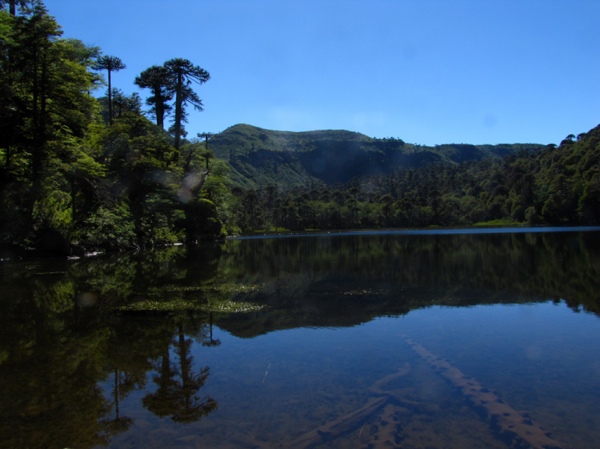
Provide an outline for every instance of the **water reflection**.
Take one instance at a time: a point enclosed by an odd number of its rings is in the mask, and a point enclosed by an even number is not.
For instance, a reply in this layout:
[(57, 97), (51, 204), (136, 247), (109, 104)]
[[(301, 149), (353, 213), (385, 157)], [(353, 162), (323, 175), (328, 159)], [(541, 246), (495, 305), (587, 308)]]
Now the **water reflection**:
[[(238, 282), (262, 284), (264, 293), (261, 298), (269, 307), (257, 320), (234, 323), (235, 317), (220, 324), (236, 334), (250, 336), (276, 329), (309, 325), (322, 326), (354, 325), (381, 316), (406, 314), (412, 309), (438, 305), (465, 306), (486, 303), (524, 303), (543, 300), (564, 300), (573, 308), (600, 313), (600, 266), (598, 233), (544, 233), (535, 234), (447, 235), (382, 236), (376, 235), (334, 236), (308, 239), (299, 238), (234, 241), (221, 259), (221, 267), (236, 276)], [(287, 310), (285, 322), (273, 318), (280, 315)]]
[(154, 376), (153, 380), (157, 387), (156, 392), (145, 395), (142, 401), (145, 408), (160, 417), (169, 417), (176, 422), (187, 423), (196, 421), (217, 408), (217, 403), (210, 395), (200, 399), (198, 392), (205, 382), (209, 374), (209, 367), (201, 368), (198, 373), (194, 373), (194, 369), (192, 365), (193, 357), (189, 356), (192, 340), (185, 336), (183, 322), (179, 321), (177, 327), (177, 339), (174, 343), (178, 361), (177, 367), (172, 366), (170, 359), (169, 344), (165, 345), (161, 358), (161, 366), (157, 367), (158, 375)]
[[(24, 266), (29, 273), (24, 280), (3, 286), (4, 295), (1, 303), (0, 384), (0, 448), (61, 448), (68, 447), (89, 448), (108, 444), (112, 437), (128, 430), (134, 422), (134, 418), (123, 413), (121, 402), (134, 391), (144, 391), (143, 405), (158, 416), (167, 417), (178, 422), (194, 422), (217, 408), (217, 402), (210, 395), (201, 395), (201, 389), (209, 374), (209, 367), (195, 368), (190, 351), (191, 337), (200, 342), (211, 341), (207, 317), (184, 313), (170, 316), (131, 318), (115, 315), (104, 302), (116, 303), (122, 293), (105, 286), (104, 298), (99, 292), (97, 305), (82, 304), (79, 299), (82, 286), (68, 275), (44, 274), (43, 266)], [(124, 285), (123, 290), (136, 294), (131, 286)], [(86, 279), (85, 288), (93, 284), (93, 280)], [(148, 382), (148, 373), (155, 373)]]
[[(123, 404), (133, 399), (162, 422), (196, 425), (213, 417), (222, 401), (233, 401), (221, 390), (221, 398), (206, 387), (211, 382), (220, 383), (208, 363), (197, 355), (208, 356), (228, 344), (214, 334), (215, 325), (238, 337), (256, 337), (276, 330), (314, 326), (329, 327), (352, 326), (386, 316), (403, 316), (416, 309), (438, 306), (466, 306), (503, 303), (522, 304), (545, 300), (564, 301), (570, 308), (600, 314), (600, 261), (598, 232), (579, 233), (455, 235), (363, 235), (229, 241), (191, 251), (179, 248), (129, 257), (107, 257), (94, 260), (21, 262), (0, 267), (0, 448), (91, 448), (109, 444), (118, 435), (129, 433), (141, 419)], [(276, 375), (270, 361), (264, 360), (259, 377)], [(359, 405), (363, 398), (350, 398)]]

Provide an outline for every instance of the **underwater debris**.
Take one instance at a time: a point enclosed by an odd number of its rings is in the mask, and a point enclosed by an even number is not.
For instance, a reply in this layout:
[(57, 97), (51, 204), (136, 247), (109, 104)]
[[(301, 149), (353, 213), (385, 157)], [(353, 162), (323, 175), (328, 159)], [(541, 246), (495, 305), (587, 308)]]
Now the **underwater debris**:
[[(482, 386), (479, 382), (463, 373), (444, 359), (432, 353), (415, 341), (405, 337), (406, 344), (413, 350), (437, 373), (456, 387), (483, 421), (488, 424), (493, 434), (510, 447), (525, 449), (566, 449), (566, 447), (552, 438), (548, 433), (534, 423), (527, 412), (515, 410), (505, 402), (494, 392)], [(388, 384), (411, 373), (411, 365), (407, 362), (399, 370), (376, 381), (369, 389), (371, 396), (365, 405), (319, 427), (285, 444), (286, 448), (298, 449), (302, 448), (307, 449), (323, 446), (329, 447), (337, 438), (343, 438), (360, 429), (361, 434), (364, 426), (381, 414), (386, 422), (392, 422), (389, 415), (403, 410), (426, 416), (437, 411), (437, 405), (413, 400), (414, 396), (414, 386), (395, 389), (389, 389)], [(386, 447), (400, 437), (394, 427), (388, 425), (382, 429), (388, 433), (376, 439), (382, 447)]]
[(565, 449), (565, 447), (550, 437), (548, 433), (533, 423), (528, 413), (515, 410), (505, 402), (495, 393), (484, 387), (474, 379), (466, 375), (445, 360), (429, 351), (420, 344), (409, 338), (405, 338), (405, 342), (439, 374), (457, 387), (467, 399), (469, 403), (489, 424), (492, 430), (502, 440), (517, 447), (525, 447), (533, 449)]
[(384, 390), (384, 386), (388, 383), (398, 378), (406, 376), (410, 372), (411, 368), (410, 363), (405, 363), (399, 370), (375, 382), (369, 390), (375, 396), (368, 400), (366, 404), (358, 409), (344, 415), (316, 429), (301, 436), (292, 442), (286, 445), (286, 448), (297, 449), (303, 448), (306, 449), (313, 448), (347, 434), (357, 429), (361, 425), (366, 422), (379, 412), (387, 405), (391, 403), (409, 408), (419, 408), (421, 404), (402, 398), (402, 390), (392, 391), (388, 391)]
[(390, 397), (386, 396), (375, 398), (371, 398), (366, 405), (316, 429), (301, 436), (286, 446), (288, 449), (307, 449), (316, 447), (326, 442), (348, 433), (354, 430), (380, 410), (389, 402)]

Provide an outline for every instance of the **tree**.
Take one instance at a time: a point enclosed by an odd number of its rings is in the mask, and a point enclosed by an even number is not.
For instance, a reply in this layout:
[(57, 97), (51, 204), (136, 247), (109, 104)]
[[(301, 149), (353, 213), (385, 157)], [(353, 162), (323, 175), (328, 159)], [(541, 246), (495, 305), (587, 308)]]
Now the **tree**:
[(189, 103), (198, 110), (202, 110), (202, 103), (200, 99), (191, 88), (192, 81), (201, 85), (210, 79), (210, 74), (205, 70), (198, 66), (194, 66), (188, 59), (176, 58), (170, 60), (165, 63), (165, 67), (168, 71), (174, 89), (175, 97), (175, 113), (173, 130), (175, 139), (174, 146), (177, 154), (179, 153), (181, 137), (183, 133), (183, 129), (182, 124), (185, 119), (185, 112), (184, 107), (185, 103)]
[[(70, 244), (76, 244), (78, 250), (101, 248), (130, 248), (156, 243), (180, 241), (184, 230), (178, 226), (185, 214), (175, 198), (182, 175), (189, 181), (197, 174), (199, 182), (189, 185), (194, 234), (199, 239), (206, 230), (212, 235), (221, 233), (217, 214), (224, 206), (214, 203), (220, 196), (223, 175), (215, 176), (210, 195), (200, 198), (199, 192), (210, 170), (222, 168), (198, 142), (189, 173), (176, 165), (178, 153), (174, 151), (170, 136), (141, 114), (141, 103), (137, 94), (125, 95), (113, 86), (112, 73), (126, 67), (118, 57), (102, 55), (97, 47), (88, 47), (76, 39), (63, 39), (59, 25), (47, 12), (40, 0), (0, 0), (0, 212), (0, 241), (41, 247), (45, 236), (52, 234), (59, 244), (52, 247), (62, 251), (70, 251)], [(177, 137), (184, 135), (181, 123), (185, 122), (185, 110), (190, 104), (201, 110), (202, 101), (192, 89), (193, 82), (204, 83), (209, 77), (208, 73), (184, 60), (172, 60), (170, 66), (155, 67), (139, 76), (138, 84), (154, 87), (152, 102), (160, 126), (177, 96)], [(108, 71), (108, 93), (102, 98), (96, 99), (91, 93), (106, 76), (104, 70)], [(98, 109), (106, 117), (98, 120)]]
[(108, 76), (108, 99), (109, 119), (109, 123), (112, 124), (113, 115), (112, 112), (112, 87), (111, 76), (112, 72), (115, 72), (126, 68), (126, 66), (119, 57), (113, 56), (103, 55), (105, 56), (100, 56), (97, 60), (95, 67), (96, 70), (107, 70)]
[(168, 206), (175, 195), (175, 184), (171, 179), (175, 177), (171, 164), (173, 150), (166, 135), (158, 132), (156, 127), (145, 117), (139, 114), (128, 112), (115, 119), (113, 126), (106, 127), (96, 140), (103, 154), (102, 158), (107, 166), (109, 175), (114, 185), (113, 194), (127, 202), (130, 213), (130, 220), (134, 225), (138, 247), (143, 247), (154, 242), (157, 237), (155, 233), (157, 220), (167, 219), (170, 213)]
[(142, 88), (149, 88), (153, 94), (145, 101), (151, 108), (150, 112), (155, 116), (157, 126), (164, 130), (164, 116), (171, 110), (171, 106), (167, 103), (172, 100), (174, 88), (171, 84), (171, 80), (169, 76), (169, 72), (165, 66), (152, 66), (141, 73), (135, 80), (135, 84)]
[(49, 17), (44, 9), (40, 7), (30, 18), (18, 22), (16, 32), (20, 35), (17, 46), (20, 54), (15, 53), (15, 69), (21, 69), (28, 76), (16, 80), (20, 85), (30, 95), (21, 97), (18, 101), (28, 103), (29, 108), (25, 108), (21, 111), (29, 116), (29, 125), (23, 128), (24, 143), (29, 139), (31, 156), (32, 200), (38, 199), (41, 186), (42, 173), (47, 156), (45, 149), (47, 143), (50, 139), (48, 127), (50, 123), (49, 110), (53, 103), (49, 101), (55, 88), (58, 87), (53, 76), (57, 56), (54, 50), (54, 43), (61, 33), (56, 23)]
[[(7, 223), (13, 235), (34, 231), (39, 234), (45, 228), (66, 231), (72, 221), (71, 210), (71, 185), (65, 175), (73, 162), (87, 159), (86, 148), (80, 144), (92, 120), (96, 102), (89, 94), (93, 87), (93, 75), (88, 71), (94, 49), (85, 47), (80, 41), (61, 39), (61, 30), (53, 18), (48, 15), (44, 7), (39, 2), (24, 15), (12, 18), (4, 11), (0, 11), (1, 26), (0, 63), (0, 158), (3, 166), (0, 194), (0, 207), (11, 210), (11, 220), (0, 223), (4, 231)], [(80, 164), (80, 169), (98, 172), (92, 163)]]
[(131, 113), (137, 115), (141, 115), (141, 100), (138, 94), (134, 93), (129, 96), (125, 94), (119, 89), (114, 88), (112, 94), (112, 106), (114, 118), (118, 118), (123, 116), (124, 114)]
[(578, 212), (582, 223), (590, 225), (598, 225), (600, 222), (600, 171), (596, 169), (591, 178), (587, 183), (581, 196), (578, 203)]
[(209, 132), (205, 132), (203, 133), (198, 133), (198, 137), (204, 138), (205, 140), (205, 148), (203, 152), (202, 151), (202, 156), (205, 160), (206, 164), (206, 171), (209, 172), (209, 160), (213, 158), (214, 158), (214, 154), (210, 149), (209, 151), (208, 140), (214, 136), (214, 134)]
[(9, 12), (12, 17), (16, 16), (17, 5), (23, 11), (28, 11), (28, 4), (33, 2), (30, 0), (0, 0), (0, 7), (4, 8), (7, 4), (9, 7)]

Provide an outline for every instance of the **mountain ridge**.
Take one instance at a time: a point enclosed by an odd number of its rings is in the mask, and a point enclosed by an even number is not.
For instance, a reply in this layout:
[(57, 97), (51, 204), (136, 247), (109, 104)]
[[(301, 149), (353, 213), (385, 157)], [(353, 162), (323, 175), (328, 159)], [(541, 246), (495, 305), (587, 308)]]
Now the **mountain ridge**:
[(417, 168), (432, 164), (447, 164), (451, 165), (493, 157), (502, 157), (524, 151), (540, 151), (546, 146), (539, 144), (508, 144), (488, 145), (450, 144), (427, 146), (411, 144), (397, 138), (373, 138), (357, 132), (344, 130), (282, 131), (266, 129), (247, 124), (236, 124), (213, 136), (209, 144), (216, 157), (227, 161), (231, 168), (231, 178), (234, 184), (244, 188), (260, 188), (269, 185), (277, 185), (285, 187), (296, 187), (314, 184), (327, 185), (345, 183), (356, 177), (386, 175), (395, 170)]

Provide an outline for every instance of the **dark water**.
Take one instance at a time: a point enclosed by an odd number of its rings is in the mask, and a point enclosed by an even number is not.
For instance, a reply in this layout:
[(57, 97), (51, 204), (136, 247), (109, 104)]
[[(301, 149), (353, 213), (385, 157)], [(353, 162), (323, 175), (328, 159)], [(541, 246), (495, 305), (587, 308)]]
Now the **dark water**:
[(597, 448), (600, 442), (600, 230), (589, 229), (584, 232), (560, 232), (408, 233), (383, 233), (235, 240), (190, 251), (180, 247), (131, 257), (104, 257), (82, 260), (44, 260), (0, 263), (0, 448), (274, 448), (278, 447), (353, 448), (499, 448), (520, 447)]

